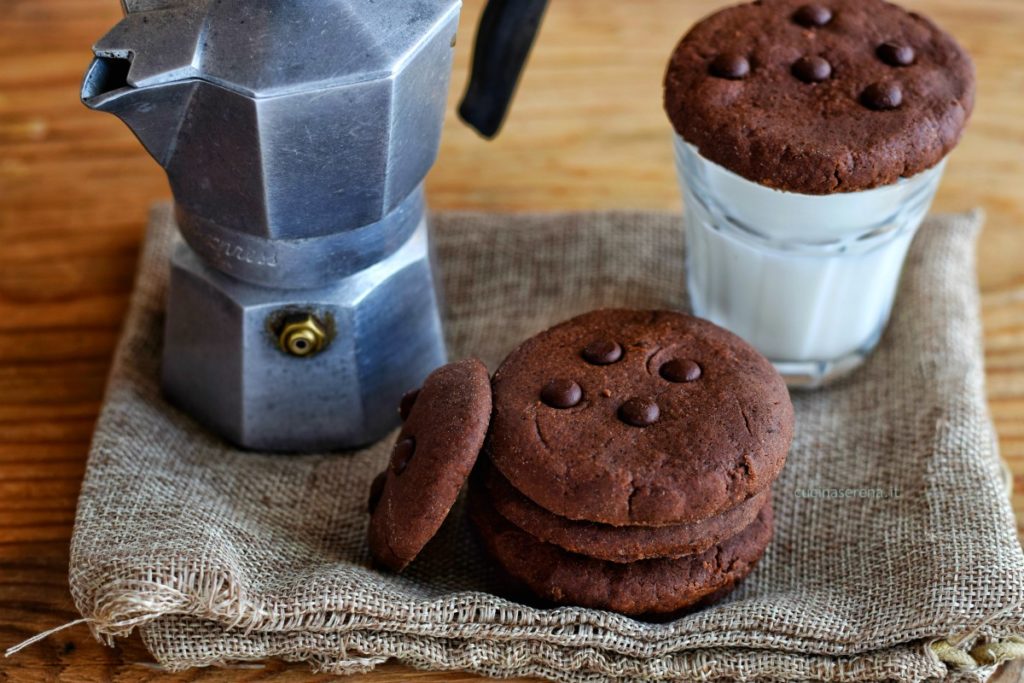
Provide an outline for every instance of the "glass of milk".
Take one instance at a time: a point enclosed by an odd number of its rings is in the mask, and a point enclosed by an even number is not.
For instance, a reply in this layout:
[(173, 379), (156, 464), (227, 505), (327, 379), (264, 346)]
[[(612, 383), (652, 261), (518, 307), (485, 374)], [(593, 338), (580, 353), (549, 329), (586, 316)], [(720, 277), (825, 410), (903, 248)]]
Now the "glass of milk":
[(827, 195), (808, 195), (780, 191), (749, 181), (702, 157), (694, 146), (675, 135), (675, 159), (685, 202), (688, 289), (694, 313), (726, 328), (750, 342), (774, 363), (791, 387), (818, 387), (859, 367), (878, 342), (889, 317), (908, 246), (931, 205), (946, 161), (913, 177), (877, 189)]

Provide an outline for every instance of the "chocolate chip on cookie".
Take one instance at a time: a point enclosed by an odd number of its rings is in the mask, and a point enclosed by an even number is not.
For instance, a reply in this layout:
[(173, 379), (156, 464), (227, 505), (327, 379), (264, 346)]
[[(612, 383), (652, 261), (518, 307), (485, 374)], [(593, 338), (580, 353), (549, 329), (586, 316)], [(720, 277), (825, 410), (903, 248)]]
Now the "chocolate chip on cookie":
[(795, 76), (806, 83), (814, 83), (827, 80), (832, 74), (832, 68), (830, 63), (826, 59), (816, 56), (803, 56), (793, 64), (792, 71)]
[(660, 410), (656, 401), (652, 399), (640, 398), (631, 398), (621, 405), (619, 409), (618, 414), (621, 420), (626, 423), (636, 427), (645, 427), (653, 424), (657, 422), (660, 416)]
[(696, 381), (701, 376), (701, 370), (699, 365), (691, 359), (673, 359), (662, 365), (659, 370), (660, 375), (665, 379), (671, 382), (679, 383)]
[(869, 85), (862, 94), (861, 98), (864, 106), (874, 110), (881, 111), (896, 109), (900, 107), (903, 101), (903, 96), (902, 89), (898, 83), (890, 81), (888, 82), (880, 82)]
[(623, 356), (623, 351), (620, 345), (612, 339), (605, 337), (599, 337), (587, 344), (582, 351), (582, 355), (589, 363), (597, 365), (606, 365), (617, 362)]
[(750, 64), (748, 59), (742, 55), (731, 52), (727, 52), (719, 55), (712, 61), (709, 68), (709, 72), (714, 76), (727, 79), (736, 80), (745, 78), (750, 72)]
[(474, 465), (485, 438), (491, 413), (491, 388), (486, 367), (474, 358), (440, 367), (428, 377), (418, 395), (408, 403), (407, 417), (395, 443), (376, 503), (371, 489), (370, 505), (372, 513), (368, 536), (371, 553), (378, 563), (399, 572), (411, 562), (438, 530), (457, 498), (460, 490)]
[(832, 12), (826, 7), (822, 5), (811, 4), (799, 7), (793, 15), (793, 20), (800, 25), (807, 28), (815, 28), (827, 25), (832, 19)]
[(582, 390), (578, 384), (570, 380), (558, 379), (547, 383), (541, 391), (541, 400), (550, 407), (563, 409), (574, 407), (582, 400)]
[[(793, 413), (786, 386), (772, 365), (746, 342), (709, 322), (680, 313), (665, 311), (602, 310), (579, 316), (527, 340), (507, 357), (493, 378), (494, 406), (489, 442), (491, 461), (512, 486), (538, 505), (561, 517), (613, 525), (658, 526), (693, 522), (717, 515), (768, 489), (782, 467), (792, 437)], [(571, 410), (553, 408), (540, 392), (553, 378), (570, 378), (581, 396), (594, 398), (578, 402)], [(616, 362), (596, 365), (585, 351), (596, 340), (612, 340), (622, 351)], [(575, 390), (551, 398), (576, 399)]]
[(403, 422), (408, 419), (408, 417), (419, 395), (420, 389), (414, 389), (403, 395), (400, 401), (399, 410), (400, 417)]
[(915, 61), (915, 50), (910, 46), (902, 43), (892, 42), (886, 42), (879, 46), (876, 52), (880, 59), (890, 66), (903, 67), (912, 65)]
[(397, 477), (403, 474), (412, 458), (414, 454), (416, 446), (415, 439), (411, 437), (407, 437), (397, 442), (393, 449), (390, 464), (391, 469)]

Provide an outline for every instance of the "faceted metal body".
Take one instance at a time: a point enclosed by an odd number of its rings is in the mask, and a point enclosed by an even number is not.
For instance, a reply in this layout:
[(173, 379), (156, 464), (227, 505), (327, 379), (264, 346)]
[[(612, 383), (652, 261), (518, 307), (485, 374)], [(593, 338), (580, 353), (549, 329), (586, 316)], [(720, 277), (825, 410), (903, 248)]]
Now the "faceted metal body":
[[(446, 361), (436, 294), (432, 286), (426, 223), (422, 221), (412, 237), (398, 251), (374, 266), (328, 286), (300, 291), (271, 289), (240, 283), (205, 264), (182, 242), (173, 254), (161, 383), (172, 401), (226, 438), (255, 449), (278, 451), (309, 451), (364, 444), (383, 437), (395, 424), (401, 394), (420, 385), (429, 371)], [(291, 356), (278, 346), (278, 325), (289, 312), (311, 313), (325, 324), (329, 342), (321, 352), (308, 357)]]
[[(298, 450), (351, 447), (373, 441), (395, 424), (394, 402), (445, 360), (424, 215), (422, 180), (436, 159), (447, 94), (460, 0), (123, 0), (126, 17), (94, 46), (95, 58), (84, 78), (81, 97), (88, 106), (120, 116), (167, 173), (175, 199), (177, 220), (185, 243), (175, 253), (169, 296), (163, 379), (167, 396), (225, 437), (248, 448)], [(300, 314), (323, 321), (330, 329), (323, 347), (305, 357), (289, 356), (272, 332), (286, 316)]]

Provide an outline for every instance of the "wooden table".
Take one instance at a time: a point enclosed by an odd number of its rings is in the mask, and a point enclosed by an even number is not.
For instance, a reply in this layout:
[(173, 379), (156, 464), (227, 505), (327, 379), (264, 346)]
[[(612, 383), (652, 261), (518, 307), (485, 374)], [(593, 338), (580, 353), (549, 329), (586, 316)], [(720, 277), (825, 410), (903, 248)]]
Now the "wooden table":
[[(77, 493), (111, 355), (125, 309), (148, 205), (169, 195), (164, 176), (117, 119), (87, 111), (78, 101), (79, 79), (90, 58), (89, 45), (119, 18), (117, 0), (5, 0), (0, 11), (0, 648), (78, 616), (68, 595), (66, 568)], [(635, 208), (676, 209), (680, 206), (671, 163), (668, 126), (659, 106), (663, 65), (676, 39), (698, 17), (712, 10), (721, 0), (554, 0), (506, 129), (497, 142), (483, 142), (450, 115), (440, 159), (427, 184), (433, 208), (504, 210)], [(979, 105), (968, 133), (953, 157), (935, 208), (945, 211), (985, 206), (989, 221), (980, 246), (989, 393), (1003, 454), (1015, 473), (1014, 505), (1020, 521), (1024, 516), (1024, 60), (1024, 2), (1017, 0), (907, 0), (954, 31), (976, 58), (980, 79)], [(140, 642), (133, 638), (113, 649), (98, 645), (82, 626), (64, 631), (0, 664), (0, 680), (133, 681), (160, 677)], [(174, 680), (308, 680), (305, 667), (270, 663), (263, 668), (199, 671), (176, 676)], [(462, 89), (481, 0), (467, 0), (453, 78), (453, 101)], [(472, 676), (417, 674), (396, 665), (354, 680), (469, 680)]]

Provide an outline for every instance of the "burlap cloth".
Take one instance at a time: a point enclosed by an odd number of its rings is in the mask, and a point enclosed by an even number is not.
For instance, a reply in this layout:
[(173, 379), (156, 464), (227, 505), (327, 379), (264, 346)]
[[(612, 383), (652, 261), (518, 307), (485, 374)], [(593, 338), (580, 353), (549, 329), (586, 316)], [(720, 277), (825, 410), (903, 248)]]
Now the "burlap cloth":
[[(365, 539), (367, 489), (386, 461), (390, 442), (352, 454), (268, 456), (234, 450), (163, 402), (157, 384), (163, 304), (174, 226), (167, 206), (154, 210), (128, 321), (116, 357), (81, 493), (71, 553), (70, 584), (76, 604), (99, 637), (121, 636), (137, 627), (155, 658), (170, 670), (269, 657), (309, 661), (316, 669), (340, 673), (365, 671), (390, 658), (428, 669), (465, 669), (498, 676), (533, 675), (564, 681), (756, 679), (915, 680), (951, 675), (974, 680), (992, 672), (977, 645), (992, 641), (1004, 646), (1024, 630), (1024, 561), (1003, 484), (985, 397), (974, 253), (980, 218), (977, 214), (933, 218), (922, 230), (909, 258), (892, 323), (870, 363), (829, 391), (796, 394), (797, 434), (789, 461), (774, 490), (777, 534), (762, 563), (725, 603), (669, 623), (652, 624), (585, 608), (542, 609), (505, 600), (458, 507), (443, 531), (405, 574), (394, 576), (370, 570)], [(678, 217), (656, 213), (539, 215), (440, 215), (434, 225), (446, 299), (447, 335), (452, 358), (477, 354), (493, 368), (511, 347), (549, 324), (599, 306), (676, 307), (684, 305), (683, 238)]]

